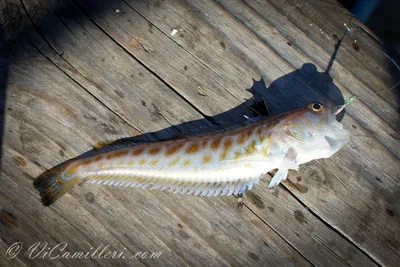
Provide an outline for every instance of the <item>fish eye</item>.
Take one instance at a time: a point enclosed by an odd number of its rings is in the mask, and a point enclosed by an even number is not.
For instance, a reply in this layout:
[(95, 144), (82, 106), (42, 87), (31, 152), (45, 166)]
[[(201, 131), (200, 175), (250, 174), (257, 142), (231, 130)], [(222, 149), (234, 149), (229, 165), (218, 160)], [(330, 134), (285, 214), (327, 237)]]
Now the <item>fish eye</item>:
[(324, 106), (320, 103), (314, 102), (316, 103), (310, 103), (308, 106), (308, 108), (315, 112), (321, 112), (324, 108)]

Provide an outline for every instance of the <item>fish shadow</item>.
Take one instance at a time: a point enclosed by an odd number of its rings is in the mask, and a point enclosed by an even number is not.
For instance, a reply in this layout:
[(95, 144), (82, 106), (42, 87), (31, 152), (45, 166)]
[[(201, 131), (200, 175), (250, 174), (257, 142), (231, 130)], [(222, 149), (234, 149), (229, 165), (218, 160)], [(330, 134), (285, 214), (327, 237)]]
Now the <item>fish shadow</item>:
[[(311, 102), (319, 102), (323, 104), (329, 103), (336, 105), (340, 105), (344, 103), (344, 98), (339, 88), (333, 83), (333, 79), (325, 72), (319, 72), (314, 64), (306, 63), (302, 67), (275, 80), (267, 87), (263, 78), (257, 81), (253, 79), (253, 83), (252, 87), (246, 90), (252, 94), (252, 97), (245, 99), (243, 103), (225, 112), (212, 116), (206, 116), (202, 119), (183, 123), (169, 127), (159, 131), (147, 133), (141, 135), (119, 139), (110, 144), (97, 149), (92, 149), (77, 157), (78, 158), (87, 158), (108, 151), (119, 149), (124, 146), (145, 143), (149, 143), (155, 140), (160, 141), (189, 137), (195, 135), (211, 133), (231, 127), (248, 124), (249, 122), (246, 117), (273, 116), (305, 106)], [(337, 117), (338, 121), (342, 120), (345, 112), (341, 112)]]

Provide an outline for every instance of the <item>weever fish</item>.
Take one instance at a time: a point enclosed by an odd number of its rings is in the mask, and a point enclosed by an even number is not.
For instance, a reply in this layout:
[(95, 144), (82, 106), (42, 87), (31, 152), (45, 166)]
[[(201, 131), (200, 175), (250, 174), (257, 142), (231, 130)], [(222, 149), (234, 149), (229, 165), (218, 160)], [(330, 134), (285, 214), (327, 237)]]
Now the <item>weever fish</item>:
[(320, 158), (327, 158), (334, 154), (350, 139), (350, 135), (336, 119), (336, 115), (349, 103), (355, 99), (349, 99), (344, 105), (336, 107), (314, 102), (303, 108), (273, 117), (262, 117), (253, 122), (241, 127), (202, 136), (195, 136), (188, 138), (134, 145), (126, 144), (121, 148), (82, 159), (72, 159), (49, 170), (40, 175), (34, 182), (34, 186), (39, 191), (44, 205), (50, 205), (69, 190), (74, 184), (83, 181), (87, 183), (166, 190), (176, 193), (209, 196), (230, 195), (234, 192), (240, 196), (238, 205), (244, 205), (241, 198), (246, 189), (251, 189), (254, 184), (258, 184), (261, 176), (274, 169), (278, 169), (269, 184), (269, 188), (277, 185), (286, 178), (290, 169), (297, 170), (299, 165)]

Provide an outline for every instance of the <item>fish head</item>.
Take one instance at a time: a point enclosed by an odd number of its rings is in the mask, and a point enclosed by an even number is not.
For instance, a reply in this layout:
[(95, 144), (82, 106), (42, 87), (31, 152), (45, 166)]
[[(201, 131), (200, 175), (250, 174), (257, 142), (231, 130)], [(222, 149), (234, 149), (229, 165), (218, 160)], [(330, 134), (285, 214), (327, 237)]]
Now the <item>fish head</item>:
[(282, 132), (284, 142), (295, 149), (297, 153), (302, 152), (309, 155), (304, 157), (304, 162), (319, 158), (325, 158), (329, 157), (335, 153), (345, 144), (349, 141), (351, 137), (349, 132), (343, 128), (342, 124), (336, 120), (336, 115), (335, 113), (338, 108), (333, 105), (326, 105), (316, 102), (312, 102), (305, 107), (287, 114), (283, 120), (281, 126)]

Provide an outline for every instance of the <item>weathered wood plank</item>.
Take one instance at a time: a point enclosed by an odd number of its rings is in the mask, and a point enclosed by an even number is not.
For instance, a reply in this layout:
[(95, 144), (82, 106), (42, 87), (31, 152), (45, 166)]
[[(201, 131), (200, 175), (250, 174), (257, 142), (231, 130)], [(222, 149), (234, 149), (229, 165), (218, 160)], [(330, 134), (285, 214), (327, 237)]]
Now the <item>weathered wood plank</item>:
[[(130, 5), (139, 11), (167, 35), (173, 27), (179, 28), (183, 27), (183, 38), (177, 35), (171, 36), (175, 41), (206, 64), (228, 83), (235, 84), (239, 86), (227, 85), (238, 98), (248, 97), (248, 93), (240, 89), (249, 87), (248, 80), (262, 74), (267, 85), (277, 78), (281, 77), (289, 71), (301, 68), (304, 63), (311, 62), (324, 69), (331, 55), (320, 48), (321, 54), (316, 63), (311, 57), (313, 44), (305, 34), (299, 36), (306, 39), (308, 47), (307, 54), (296, 48), (287, 45), (288, 40), (284, 36), (280, 36), (278, 31), (263, 20), (252, 10), (232, 1), (221, 3), (231, 12), (239, 17), (241, 21), (245, 21), (247, 26), (256, 33), (258, 37), (262, 37), (262, 42), (258, 42), (254, 35), (235, 20), (226, 15), (226, 11), (222, 9), (212, 1), (208, 2), (195, 2), (192, 6), (179, 2), (166, 3), (160, 7), (154, 8), (147, 8), (143, 3), (132, 1)], [(364, 99), (361, 93), (362, 101), (356, 102), (358, 112), (352, 112), (351, 115), (362, 121), (365, 126), (375, 132), (381, 141), (397, 155), (400, 155), (400, 146), (396, 139), (397, 133), (391, 127), (387, 125), (367, 106), (363, 104)], [(294, 84), (300, 88), (307, 88), (310, 92), (319, 91), (314, 85), (307, 84), (308, 77), (287, 77), (282, 87)], [(280, 112), (301, 106), (289, 106), (293, 103), (285, 103), (285, 107), (276, 106), (274, 98), (269, 101), (271, 112)], [(393, 125), (397, 123), (396, 115), (397, 111), (392, 109), (389, 117)], [(225, 49), (215, 48), (224, 37), (219, 35), (225, 35), (224, 43)], [(341, 85), (341, 90), (350, 95), (350, 92)], [(287, 68), (286, 72), (279, 71), (283, 66)], [(206, 16), (200, 10), (209, 10)], [(361, 120), (366, 116), (371, 119), (369, 121)], [(272, 94), (268, 94), (269, 98), (278, 97)], [(342, 75), (346, 72), (342, 66)], [(239, 27), (242, 31), (234, 31)], [(213, 38), (213, 42), (209, 41), (208, 38)], [(246, 55), (245, 60), (240, 55)], [(252, 77), (247, 80), (242, 77)], [(186, 15), (188, 9), (190, 16)], [(326, 59), (321, 65), (321, 60)], [(271, 59), (266, 62), (265, 58)], [(236, 70), (232, 71), (233, 65)]]
[[(8, 86), (9, 98), (8, 105), (14, 107), (7, 118), (6, 154), (4, 165), (9, 167), (1, 172), (5, 183), (4, 192), (7, 199), (26, 199), (32, 206), (27, 206), (25, 201), (16, 201), (16, 207), (9, 207), (8, 211), (16, 216), (18, 220), (32, 221), (29, 225), (42, 224), (45, 229), (36, 226), (37, 235), (26, 235), (34, 231), (24, 225), (13, 231), (20, 231), (21, 235), (17, 235), (12, 231), (8, 232), (11, 236), (27, 244), (32, 244), (38, 240), (47, 240), (54, 245), (63, 241), (69, 242), (71, 251), (91, 251), (88, 242), (93, 242), (93, 247), (97, 244), (109, 244), (114, 247), (122, 249), (126, 246), (132, 252), (147, 250), (166, 252), (161, 263), (167, 265), (175, 264), (184, 265), (184, 261), (173, 253), (168, 253), (169, 249), (155, 237), (152, 230), (146, 229), (137, 222), (132, 224), (132, 216), (124, 219), (123, 214), (131, 214), (123, 210), (101, 211), (100, 207), (94, 207), (91, 213), (84, 208), (69, 193), (65, 198), (67, 203), (60, 202), (61, 207), (47, 208), (43, 207), (38, 200), (37, 194), (32, 186), (32, 179), (43, 170), (37, 164), (53, 166), (57, 164), (57, 159), (62, 156), (58, 153), (61, 147), (51, 148), (58, 142), (62, 145), (67, 146), (68, 142), (57, 141), (57, 133), (49, 131), (46, 127), (49, 119), (44, 120), (44, 126), (36, 121), (30, 109), (34, 104), (18, 104), (20, 100), (24, 101), (22, 90), (25, 81), (29, 83), (24, 86), (34, 92), (40, 91), (44, 92), (42, 99), (50, 101), (51, 105), (38, 103), (34, 108), (37, 114), (43, 119), (45, 109), (57, 122), (50, 121), (54, 127), (59, 122), (60, 126), (54, 128), (62, 129), (64, 125), (69, 125), (79, 129), (80, 135), (76, 137), (69, 135), (69, 142), (75, 141), (78, 146), (83, 147), (88, 146), (88, 142), (80, 137), (91, 132), (93, 122), (88, 118), (88, 128), (78, 127), (77, 123), (85, 125), (74, 118), (75, 113), (69, 115), (57, 113), (56, 101), (61, 101), (65, 98), (74, 99), (74, 94), (78, 89), (80, 97), (69, 103), (75, 107), (70, 109), (78, 112), (79, 102), (84, 103), (88, 109), (90, 102), (97, 102), (91, 97), (84, 97), (84, 91), (54, 67), (44, 58), (42, 63), (37, 56), (33, 68), (25, 68), (25, 72), (19, 68), (20, 75), (14, 67), (11, 72), (18, 77), (22, 76), (30, 79), (17, 81), (10, 77), (10, 83), (18, 83), (18, 87)], [(94, 116), (99, 124), (114, 120), (113, 126), (120, 122), (119, 128), (121, 132), (130, 128), (126, 123), (115, 117), (113, 113), (97, 104)], [(80, 192), (78, 187), (79, 200), (90, 202), (94, 195), (102, 193), (106, 199), (108, 188), (94, 187), (90, 191)], [(53, 242), (48, 235), (54, 233), (46, 231), (47, 228), (60, 229), (55, 232), (56, 237)], [(40, 149), (48, 150), (49, 156), (37, 158), (36, 155), (41, 154)], [(53, 86), (59, 83), (64, 85), (56, 91), (52, 90), (47, 86)], [(106, 218), (113, 218), (117, 219), (111, 227)], [(17, 133), (22, 136), (24, 132), (32, 139), (18, 138)], [(106, 129), (96, 129), (99, 135), (106, 133)], [(117, 229), (124, 229), (124, 225), (126, 230), (130, 235), (117, 231)], [(81, 148), (71, 151), (71, 154), (76, 155)], [(52, 217), (52, 221), (44, 219), (45, 214)], [(106, 113), (109, 119), (102, 119), (102, 113)], [(10, 118), (11, 113), (16, 115), (18, 120)], [(79, 225), (80, 234), (73, 234)], [(160, 265), (159, 261), (145, 265)], [(28, 122), (21, 113), (32, 119)], [(95, 261), (99, 264), (107, 265), (107, 262)], [(37, 134), (45, 131), (49, 136)], [(32, 210), (33, 206), (35, 212), (23, 211), (27, 209)], [(74, 222), (73, 218), (80, 218), (79, 222)], [(123, 224), (118, 226), (118, 220), (122, 220)], [(32, 128), (29, 122), (33, 123), (37, 127)], [(115, 264), (125, 264), (115, 260)], [(34, 214), (33, 218), (29, 218), (29, 214)], [(25, 262), (29, 262), (27, 258), (22, 258)], [(111, 204), (116, 208), (116, 201)], [(35, 68), (40, 73), (34, 73)], [(16, 190), (10, 190), (13, 185)], [(212, 260), (217, 257), (208, 257)], [(114, 216), (119, 213), (121, 217)], [(52, 80), (53, 76), (56, 81)]]
[[(51, 6), (47, 6), (47, 16), (41, 16), (40, 24), (36, 25), (46, 40), (58, 54), (62, 54), (62, 58), (54, 53), (42, 39), (34, 38), (33, 43), (38, 46), (40, 51), (50, 58), (58, 66), (109, 108), (122, 117), (141, 132), (161, 130), (169, 126), (203, 118), (199, 113), (186, 111), (193, 109), (171, 90), (165, 90), (165, 84), (158, 79), (154, 79), (154, 75), (143, 67), (133, 58), (129, 56), (114, 42), (80, 13), (77, 9), (73, 10), (71, 6), (57, 5), (57, 10), (53, 11)], [(31, 1), (25, 5), (29, 13), (37, 14), (36, 6), (43, 6), (45, 2)], [(63, 36), (61, 43), (58, 34), (60, 30), (71, 33)], [(204, 122), (198, 124), (194, 123), (193, 127), (204, 126)], [(152, 118), (152, 124), (149, 128), (148, 117)], [(170, 136), (175, 132), (165, 132), (165, 136)]]
[[(31, 44), (16, 53), (19, 61), (12, 64), (8, 97), (7, 130), (3, 178), (2, 201), (6, 210), (19, 220), (26, 220), (17, 229), (6, 232), (3, 242), (6, 247), (16, 240), (22, 240), (28, 244), (43, 236), (53, 244), (70, 239), (72, 250), (88, 250), (99, 242), (110, 244), (117, 249), (126, 247), (131, 254), (137, 251), (163, 251), (162, 259), (154, 261), (113, 261), (112, 265), (199, 265), (294, 265), (375, 265), (368, 255), (381, 264), (394, 266), (398, 260), (398, 169), (397, 165), (399, 152), (398, 135), (392, 127), (396, 122), (396, 102), (386, 100), (389, 106), (375, 106), (374, 90), (360, 81), (363, 75), (370, 74), (376, 85), (386, 85), (392, 81), (377, 53), (363, 55), (380, 67), (380, 73), (372, 69), (360, 73), (362, 60), (354, 55), (357, 73), (346, 74), (348, 66), (344, 58), (334, 65), (333, 77), (343, 92), (349, 95), (348, 84), (356, 83), (365, 103), (356, 103), (347, 110), (351, 117), (345, 117), (345, 127), (352, 130), (355, 138), (349, 146), (332, 158), (307, 165), (286, 184), (290, 191), (310, 208), (310, 213), (282, 187), (275, 190), (275, 195), (259, 186), (249, 196), (249, 209), (236, 210), (234, 198), (209, 199), (171, 195), (163, 192), (150, 192), (125, 189), (90, 186), (77, 187), (51, 208), (41, 208), (31, 184), (33, 178), (43, 170), (84, 151), (98, 141), (166, 129), (142, 138), (162, 138), (203, 125), (210, 125), (207, 120), (185, 123), (202, 118), (201, 114), (214, 115), (226, 113), (215, 117), (239, 121), (248, 110), (241, 105), (242, 98), (252, 96), (242, 89), (250, 87), (251, 79), (263, 75), (272, 92), (283, 91), (277, 94), (261, 92), (274, 102), (272, 112), (291, 109), (315, 96), (317, 84), (308, 84), (310, 70), (302, 67), (305, 62), (312, 62), (322, 71), (329, 60), (333, 42), (321, 45), (292, 22), (280, 25), (253, 11), (271, 7), (268, 17), (279, 22), (283, 15), (270, 2), (245, 5), (241, 2), (223, 2), (219, 5), (212, 1), (185, 3), (181, 1), (157, 2), (126, 1), (82, 2), (85, 12), (92, 15), (88, 18), (69, 2), (53, 3), (44, 9), (47, 1), (22, 1), (40, 33), (30, 35)], [(40, 265), (39, 261), (30, 261), (22, 257), (21, 264)], [(295, 96), (289, 87), (297, 87), (305, 92)], [(108, 265), (105, 261), (88, 261), (88, 265)], [(331, 228), (315, 217), (314, 213), (330, 224)], [(172, 28), (178, 29), (178, 34), (170, 36)], [(297, 19), (305, 14), (295, 11)], [(59, 232), (49, 233), (45, 226)], [(299, 100), (286, 103), (288, 97)], [(276, 102), (285, 103), (285, 107), (280, 107)], [(34, 229), (35, 222), (43, 225)], [(71, 263), (59, 261), (59, 265)], [(265, 215), (265, 204), (269, 212)]]
[[(261, 266), (265, 261), (271, 264), (308, 266), (310, 264), (280, 237), (248, 210), (237, 211), (233, 197), (219, 199), (212, 216), (221, 216), (220, 221), (225, 223), (232, 219), (232, 213), (244, 212), (245, 216), (238, 216), (232, 229), (215, 232), (222, 240), (217, 240), (214, 246), (209, 245), (209, 236), (201, 236), (199, 231), (188, 230), (178, 236), (174, 235), (186, 224), (154, 198), (152, 192), (141, 191), (137, 194), (122, 196), (120, 188), (113, 188), (90, 186), (79, 186), (50, 208), (41, 207), (37, 193), (32, 186), (32, 179), (45, 169), (84, 151), (103, 136), (121, 134), (122, 136), (139, 134), (134, 119), (126, 118), (114, 111), (110, 101), (116, 97), (107, 93), (98, 97), (93, 97), (96, 90), (88, 85), (85, 79), (91, 80), (97, 75), (105, 75), (105, 71), (90, 72), (84, 79), (77, 71), (84, 62), (77, 59), (78, 52), (64, 52), (63, 57), (69, 57), (66, 61), (61, 60), (37, 38), (32, 38), (31, 44), (13, 52), (19, 56), (10, 67), (9, 85), (7, 89), (8, 102), (6, 117), (7, 122), (4, 165), (8, 167), (1, 172), (4, 183), (2, 190), (5, 199), (15, 201), (15, 204), (6, 206), (7, 211), (14, 215), (17, 221), (27, 221), (13, 231), (8, 231), (7, 239), (3, 239), (8, 246), (15, 240), (20, 240), (27, 244), (32, 244), (36, 239), (47, 240), (53, 246), (62, 241), (70, 242), (70, 251), (87, 251), (99, 244), (109, 244), (115, 249), (127, 248), (129, 254), (139, 251), (163, 251), (162, 259), (155, 261), (137, 261), (129, 263), (133, 265), (168, 266), (196, 265), (200, 262), (206, 265), (225, 265), (258, 262)], [(171, 204), (176, 209), (182, 209), (188, 205), (201, 206), (201, 212), (196, 217), (209, 218), (209, 202), (193, 198), (187, 202)], [(85, 58), (87, 64), (96, 70), (95, 63), (102, 58), (101, 48), (96, 48), (98, 53)], [(143, 120), (157, 121), (159, 115), (145, 113)], [(25, 264), (39, 265), (40, 261), (31, 261), (26, 256), (20, 258)], [(87, 265), (108, 265), (107, 261), (88, 261)], [(128, 262), (116, 260), (109, 262), (114, 265), (125, 266)], [(179, 118), (178, 113), (183, 111), (172, 109), (170, 118)], [(173, 103), (180, 107), (185, 107), (186, 103), (178, 98)], [(189, 109), (184, 116), (196, 116), (197, 112)], [(170, 94), (168, 87), (159, 86), (163, 94)], [(146, 131), (152, 130), (153, 125), (144, 125)], [(57, 261), (59, 265), (69, 264), (69, 261)], [(245, 250), (239, 243), (246, 239)], [(156, 77), (148, 83), (157, 84)], [(229, 208), (231, 213), (220, 212)], [(48, 233), (48, 229), (54, 229), (55, 233)], [(149, 72), (143, 66), (141, 72)], [(82, 53), (87, 51), (81, 45)], [(31, 228), (39, 223), (40, 227)], [(268, 248), (262, 241), (267, 241)], [(127, 194), (133, 190), (126, 189)], [(130, 64), (138, 64), (131, 60)], [(177, 131), (173, 127), (169, 131)], [(171, 195), (165, 195), (168, 200)]]
[[(343, 265), (348, 264), (352, 266), (376, 266), (376, 264), (365, 255), (359, 252), (358, 248), (349, 242), (344, 242), (341, 236), (336, 233), (317, 218), (291, 195), (283, 188), (279, 187), (269, 190), (265, 194), (265, 189), (268, 185), (267, 180), (263, 180), (262, 185), (254, 188), (251, 192), (247, 192), (247, 200), (246, 205), (265, 221), (276, 231), (283, 234), (286, 240), (301, 251), (311, 262), (317, 266), (327, 265), (329, 261), (332, 266)], [(300, 189), (307, 190), (305, 185)], [(332, 253), (336, 256), (332, 258)], [(285, 226), (290, 224), (290, 227)]]
[[(207, 24), (211, 24), (220, 31), (221, 29), (216, 26), (219, 25), (225, 25), (226, 28), (223, 28), (225, 34), (229, 34), (230, 41), (234, 35), (229, 29), (239, 27), (237, 24), (232, 24), (230, 28), (228, 22), (229, 22), (223, 12), (219, 12), (215, 5), (211, 4), (207, 7), (203, 2), (201, 3), (197, 2), (193, 4), (199, 14), (190, 17), (191, 19), (185, 17), (185, 12), (193, 8), (179, 2), (179, 4), (166, 3), (154, 11), (155, 9), (137, 2), (128, 2), (149, 20), (157, 27), (164, 30), (163, 31), (166, 35), (169, 34), (170, 29), (174, 27), (177, 28), (184, 28), (185, 30), (183, 37), (179, 36), (173, 37), (172, 38), (192, 54), (199, 58), (203, 62), (215, 70), (222, 70), (218, 72), (220, 76), (229, 75), (229, 71), (225, 72), (225, 68), (221, 67), (221, 64), (226, 64), (225, 62), (221, 63), (217, 63), (218, 60), (212, 60), (213, 57), (207, 57), (202, 55), (207, 54), (201, 49), (196, 49), (196, 47), (190, 46), (192, 40), (196, 40), (196, 45), (200, 46), (201, 45), (213, 51), (210, 47), (217, 42), (204, 41), (202, 42), (203, 39), (199, 37), (200, 34), (206, 36), (205, 32), (210, 36), (219, 36), (215, 33), (210, 33), (214, 30)], [(359, 178), (353, 182), (358, 185), (357, 186), (356, 190), (360, 190), (364, 193), (366, 193), (363, 186), (366, 183), (371, 184), (370, 188), (370, 192), (379, 191), (381, 192), (380, 196), (384, 202), (388, 203), (387, 195), (388, 191), (388, 188), (397, 188), (397, 183), (392, 175), (389, 179), (389, 185), (384, 188), (383, 190), (382, 185), (377, 184), (376, 180), (370, 179), (367, 176), (367, 181), (359, 181)], [(382, 126), (380, 118), (371, 113), (369, 109), (362, 106), (362, 104), (355, 104), (353, 107), (349, 108), (349, 113), (357, 118), (359, 122), (365, 127), (365, 123), (369, 129), (371, 127), (377, 130), (376, 134), (379, 135), (383, 132), (380, 128), (366, 122), (362, 117), (365, 117), (365, 114), (356, 116), (360, 109), (367, 113), (369, 118), (374, 117), (374, 121), (380, 122), (380, 126)], [(394, 146), (388, 145), (388, 149), (390, 149), (398, 155), (398, 143), (395, 138), (396, 133), (388, 127), (383, 127), (392, 132), (393, 136), (387, 135), (379, 138), (381, 141), (387, 144), (388, 141), (396, 147), (393, 151)], [(391, 156), (389, 152), (385, 152), (385, 148), (382, 147), (380, 150), (375, 150), (381, 155), (387, 155), (386, 157), (390, 159), (388, 164), (386, 160), (382, 160), (382, 163), (391, 166), (392, 170), (387, 172), (392, 173), (398, 173), (395, 162), (397, 161), (396, 157)], [(345, 157), (349, 160), (358, 156), (363, 149), (361, 144), (364, 140), (359, 139), (357, 141), (360, 145), (361, 150), (352, 152), (351, 156)], [(388, 257), (384, 255), (387, 253), (395, 257), (398, 257), (390, 251), (380, 250), (378, 254), (383, 253), (380, 260), (385, 261)], [(237, 48), (236, 43), (230, 43), (226, 40), (224, 41), (225, 47), (235, 51), (232, 47)], [(240, 57), (235, 57), (235, 52), (226, 51), (224, 52), (230, 54), (225, 58), (237, 60)], [(324, 58), (326, 58), (327, 63), (329, 59), (329, 54), (323, 50), (320, 50)], [(387, 218), (396, 230), (397, 224), (395, 219)], [(388, 237), (393, 237), (394, 232), (389, 230), (384, 234)], [(371, 244), (374, 244), (375, 235), (366, 234), (371, 238)], [(335, 225), (334, 220), (335, 216), (329, 216), (329, 222)], [(377, 156), (370, 155), (371, 157), (368, 161), (377, 160)], [(125, 12), (124, 4), (119, 4), (118, 7)], [(368, 203), (373, 204), (374, 200), (368, 198)], [(347, 128), (352, 127), (350, 123), (345, 122)], [(380, 210), (385, 210), (385, 205), (379, 206)], [(201, 10), (207, 10), (207, 13), (203, 14), (200, 13)], [(382, 172), (384, 168), (376, 169), (377, 172)], [(375, 246), (371, 246), (371, 250), (375, 253)], [(245, 76), (246, 71), (243, 71), (241, 77)], [(242, 63), (237, 63), (236, 66), (245, 65)], [(267, 35), (265, 36), (273, 37), (265, 32), (262, 33)], [(286, 55), (282, 49), (283, 52), (279, 53), (279, 55)], [(271, 76), (272, 69), (267, 76), (267, 77)], [(380, 146), (376, 141), (372, 141), (376, 145)], [(276, 49), (281, 48), (278, 46), (272, 46)], [(250, 38), (245, 38), (252, 40), (252, 46), (255, 42)], [(236, 38), (235, 41), (240, 41), (240, 38)], [(385, 118), (391, 119), (392, 115)], [(204, 18), (208, 18), (210, 22), (209, 22)], [(233, 88), (231, 92), (236, 92)], [(257, 46), (261, 49), (262, 49), (262, 46)], [(335, 192), (334, 194), (341, 193), (339, 192)], [(260, 51), (265, 52), (266, 49)], [(307, 54), (307, 58), (311, 58)], [(258, 69), (261, 67), (258, 64)], [(380, 225), (385, 225), (385, 222)], [(259, 27), (256, 29), (263, 29)], [(377, 186), (378, 190), (374, 188)], [(242, 35), (243, 32), (239, 31)], [(222, 19), (223, 23), (220, 23)], [(123, 38), (120, 35), (119, 38)], [(381, 214), (380, 211), (377, 213)], [(303, 55), (303, 60), (305, 59)], [(350, 232), (354, 234), (351, 230)], [(266, 58), (272, 57), (270, 56)]]

